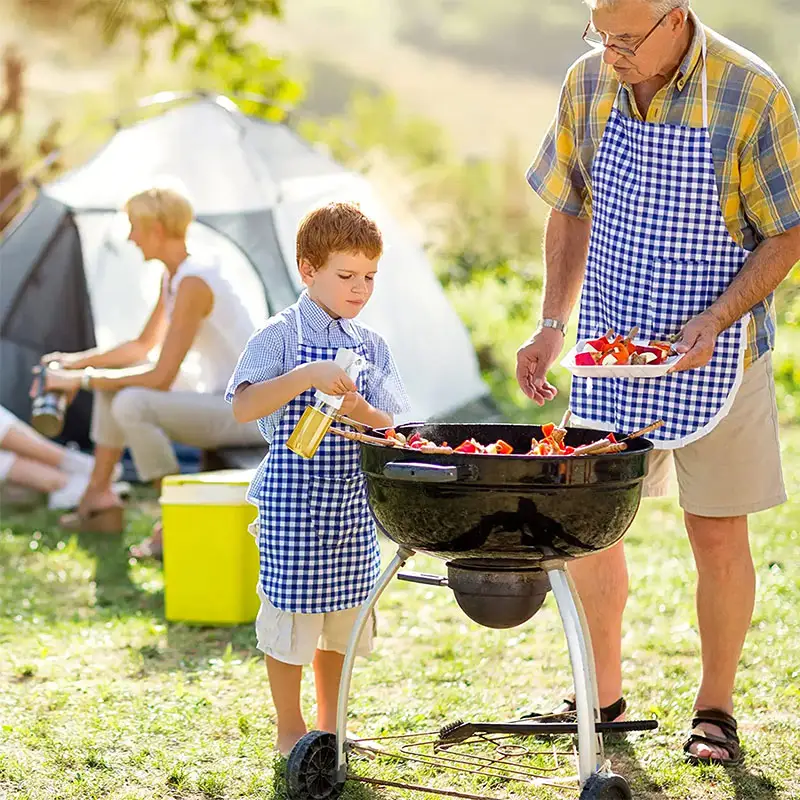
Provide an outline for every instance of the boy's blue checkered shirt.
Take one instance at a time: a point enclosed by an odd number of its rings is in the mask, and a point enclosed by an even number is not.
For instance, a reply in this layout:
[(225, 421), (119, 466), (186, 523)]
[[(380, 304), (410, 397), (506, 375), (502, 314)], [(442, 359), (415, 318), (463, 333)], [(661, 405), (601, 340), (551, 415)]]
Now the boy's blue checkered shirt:
[[(368, 387), (364, 398), (375, 408), (395, 415), (410, 410), (410, 402), (388, 345), (377, 332), (353, 320), (334, 319), (303, 291), (296, 304), (273, 316), (264, 326), (252, 335), (240, 357), (226, 390), (226, 401), (231, 402), (238, 387), (245, 383), (254, 384), (275, 378), (292, 370), (296, 365), (298, 337), (293, 307), (298, 307), (302, 322), (304, 343), (313, 345), (350, 348), (361, 339), (366, 346), (368, 359), (374, 368), (368, 373)], [(279, 409), (271, 415), (258, 420), (259, 429), (267, 442), (271, 441), (284, 409)], [(263, 477), (265, 462), (261, 461), (248, 491), (247, 499), (255, 504)]]

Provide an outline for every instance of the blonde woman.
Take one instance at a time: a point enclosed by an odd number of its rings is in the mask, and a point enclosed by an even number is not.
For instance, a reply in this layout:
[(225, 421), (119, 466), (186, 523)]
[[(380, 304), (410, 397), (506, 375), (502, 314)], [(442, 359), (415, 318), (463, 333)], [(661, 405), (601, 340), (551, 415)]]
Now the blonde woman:
[[(43, 358), (59, 360), (63, 369), (47, 373), (47, 388), (75, 392), (79, 387), (95, 392), (92, 435), (95, 446), (95, 465), (76, 514), (62, 518), (62, 526), (86, 531), (117, 532), (123, 528), (123, 509), (111, 486), (112, 472), (126, 446), (130, 449), (140, 479), (158, 484), (165, 475), (180, 471), (172, 447), (172, 441), (201, 448), (263, 444), (256, 425), (236, 423), (224, 399), (224, 390), (238, 357), (260, 320), (253, 319), (215, 262), (189, 255), (186, 242), (187, 230), (193, 218), (192, 206), (183, 196), (169, 189), (152, 189), (130, 198), (125, 206), (131, 226), (128, 239), (138, 247), (146, 260), (158, 259), (164, 267), (161, 291), (156, 305), (138, 337), (108, 350), (50, 354)], [(198, 357), (202, 391), (182, 391), (174, 386), (189, 350)], [(137, 552), (141, 555), (160, 555), (160, 532), (156, 532)], [(142, 364), (155, 347), (161, 347), (157, 361)]]

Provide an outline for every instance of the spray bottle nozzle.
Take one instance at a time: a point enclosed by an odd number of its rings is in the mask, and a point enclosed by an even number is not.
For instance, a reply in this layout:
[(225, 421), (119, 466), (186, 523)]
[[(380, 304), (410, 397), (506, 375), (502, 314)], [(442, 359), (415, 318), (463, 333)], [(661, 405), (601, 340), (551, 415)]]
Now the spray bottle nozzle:
[[(350, 350), (341, 347), (337, 352), (334, 362), (344, 370), (355, 384), (361, 370), (366, 366), (366, 359), (362, 356)], [(341, 407), (343, 400), (343, 396), (328, 395), (318, 389), (315, 394), (315, 407), (323, 403), (337, 410)]]

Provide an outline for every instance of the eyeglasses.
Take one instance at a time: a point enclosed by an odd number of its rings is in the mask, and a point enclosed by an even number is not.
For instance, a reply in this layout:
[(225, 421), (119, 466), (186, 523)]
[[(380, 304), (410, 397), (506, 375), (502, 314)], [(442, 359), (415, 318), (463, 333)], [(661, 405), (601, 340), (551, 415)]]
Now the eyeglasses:
[(671, 9), (653, 26), (647, 34), (643, 36), (633, 48), (608, 43), (608, 38), (594, 29), (591, 20), (587, 25), (582, 37), (583, 40), (592, 47), (609, 49), (620, 55), (628, 57), (634, 57), (645, 42), (656, 30), (664, 21), (673, 9)]

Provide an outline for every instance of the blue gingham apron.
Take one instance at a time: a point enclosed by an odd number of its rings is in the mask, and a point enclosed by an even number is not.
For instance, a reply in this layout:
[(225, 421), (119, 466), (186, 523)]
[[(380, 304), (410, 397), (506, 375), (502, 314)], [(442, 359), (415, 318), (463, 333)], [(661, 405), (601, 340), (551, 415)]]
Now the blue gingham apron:
[[(305, 613), (322, 613), (356, 607), (365, 601), (379, 574), (380, 558), (374, 523), (366, 501), (366, 484), (360, 469), (360, 448), (358, 443), (328, 434), (311, 460), (304, 459), (288, 449), (286, 442), (306, 408), (315, 403), (313, 387), (289, 402), (275, 431), (267, 458), (264, 479), (259, 494), (259, 522), (260, 584), (272, 604), (281, 610)], [(298, 337), (297, 365), (315, 361), (335, 359), (337, 348), (304, 344), (300, 312), (294, 308)], [(359, 393), (364, 394), (367, 376), (365, 369), (356, 380)], [(368, 353), (362, 340), (352, 350), (366, 358)]]
[[(623, 116), (618, 109), (619, 91), (592, 168), (594, 210), (585, 280), (580, 307), (578, 339), (597, 338), (611, 328), (624, 335), (638, 324), (641, 338), (663, 340), (679, 332), (684, 324), (710, 306), (723, 293), (751, 254), (732, 239), (722, 214), (708, 127), (706, 50), (704, 42), (702, 66), (703, 128), (647, 123)], [(577, 424), (630, 433), (662, 418), (666, 424), (649, 437), (660, 450), (681, 447), (709, 433), (729, 411), (742, 380), (749, 313), (719, 336), (712, 359), (705, 367), (651, 379), (572, 379), (571, 407)]]

